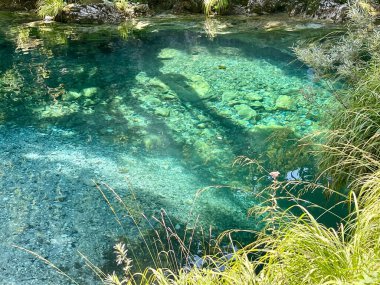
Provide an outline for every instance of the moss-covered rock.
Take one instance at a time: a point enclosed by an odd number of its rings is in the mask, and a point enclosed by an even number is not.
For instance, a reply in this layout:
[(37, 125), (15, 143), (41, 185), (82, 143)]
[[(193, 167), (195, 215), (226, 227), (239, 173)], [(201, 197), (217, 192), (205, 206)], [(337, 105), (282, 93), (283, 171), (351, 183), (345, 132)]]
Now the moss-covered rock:
[(297, 109), (296, 103), (294, 99), (292, 97), (285, 95), (280, 95), (277, 99), (275, 104), (275, 108), (281, 110), (288, 110), (293, 111)]
[(155, 112), (156, 115), (164, 117), (169, 117), (170, 115), (170, 109), (161, 107), (160, 107), (156, 109)]
[(258, 113), (249, 106), (244, 104), (238, 104), (240, 105), (235, 105), (234, 107), (236, 110), (239, 116), (246, 120), (256, 119)]
[(88, 98), (94, 96), (98, 91), (99, 90), (95, 87), (91, 87), (83, 89), (83, 95)]
[(69, 91), (65, 93), (64, 93), (62, 97), (63, 100), (66, 101), (72, 101), (76, 100), (82, 96), (82, 94), (78, 92), (74, 91)]
[(258, 101), (251, 101), (253, 102), (249, 102), (249, 106), (253, 108), (258, 108), (256, 109), (260, 108), (264, 108), (264, 106), (262, 102)]
[(263, 96), (260, 95), (256, 93), (248, 93), (246, 94), (245, 94), (244, 98), (249, 101), (261, 101), (263, 100)]
[(189, 102), (196, 102), (202, 100), (206, 100), (212, 97), (212, 92), (210, 92), (210, 86), (206, 80), (202, 76), (198, 75), (190, 74), (185, 76), (176, 74), (166, 74), (161, 76), (160, 75), (160, 80), (164, 82), (181, 100)]
[(222, 99), (225, 103), (229, 103), (230, 102), (238, 99), (239, 98), (239, 94), (237, 92), (233, 91), (224, 91), (222, 95)]

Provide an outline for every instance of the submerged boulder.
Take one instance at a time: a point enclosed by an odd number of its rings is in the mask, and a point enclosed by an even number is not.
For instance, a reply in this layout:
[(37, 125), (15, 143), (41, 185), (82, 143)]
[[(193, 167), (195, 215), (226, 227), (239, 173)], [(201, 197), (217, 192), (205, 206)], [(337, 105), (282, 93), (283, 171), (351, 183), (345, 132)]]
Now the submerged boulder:
[(121, 22), (125, 20), (125, 16), (115, 7), (111, 4), (101, 3), (99, 4), (91, 4), (87, 5), (71, 4), (65, 6), (61, 13), (56, 16), (56, 20), (62, 22), (67, 23), (90, 24), (98, 24), (109, 23), (116, 24)]
[(292, 97), (285, 95), (280, 95), (277, 99), (275, 104), (275, 108), (279, 110), (285, 110), (294, 111), (297, 109), (295, 101)]
[(244, 104), (241, 104), (239, 105), (234, 106), (239, 116), (246, 120), (256, 119), (258, 113), (249, 106)]
[(178, 74), (164, 74), (158, 78), (175, 93), (180, 100), (187, 102), (198, 102), (202, 100), (207, 100), (212, 98), (213, 94), (210, 90), (210, 86), (206, 80), (202, 76), (194, 74), (188, 74), (184, 75)]

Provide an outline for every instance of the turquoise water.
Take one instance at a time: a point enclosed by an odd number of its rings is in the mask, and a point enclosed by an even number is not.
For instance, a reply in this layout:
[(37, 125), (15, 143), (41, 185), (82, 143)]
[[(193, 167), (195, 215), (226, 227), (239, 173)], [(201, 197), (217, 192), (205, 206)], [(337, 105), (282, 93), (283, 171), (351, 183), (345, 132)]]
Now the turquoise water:
[[(44, 284), (58, 284), (60, 279), (31, 257), (8, 247), (13, 244), (28, 248), (55, 262), (78, 280), (91, 284), (95, 282), (76, 253), (80, 251), (101, 267), (111, 262), (110, 253), (115, 242), (126, 237), (130, 247), (143, 262), (147, 258), (140, 248), (141, 239), (136, 223), (149, 240), (153, 234), (147, 221), (156, 224), (151, 216), (161, 217), (164, 209), (178, 231), (211, 226), (215, 235), (226, 228), (260, 229), (260, 222), (247, 217), (247, 210), (259, 202), (254, 194), (271, 182), (267, 172), (279, 170), (281, 180), (311, 179), (313, 172), (313, 160), (298, 144), (298, 139), (318, 129), (321, 111), (331, 96), (328, 85), (295, 59), (290, 48), (298, 41), (320, 36), (329, 31), (314, 23), (257, 21), (241, 18), (204, 22), (204, 18), (161, 19), (140, 21), (134, 25), (85, 27), (41, 23), (18, 16), (0, 13), (0, 144), (4, 150), (0, 167), (1, 202), (3, 224), (0, 260), (5, 265), (2, 271), (8, 285), (23, 279), (23, 284), (38, 284), (45, 275)], [(234, 161), (242, 155), (258, 160), (261, 167), (237, 165)], [(126, 205), (120, 206), (112, 190), (118, 193)], [(26, 269), (33, 272), (29, 281), (22, 275)], [(113, 207), (117, 213), (116, 219), (112, 212)], [(111, 208), (102, 195), (109, 199)]]

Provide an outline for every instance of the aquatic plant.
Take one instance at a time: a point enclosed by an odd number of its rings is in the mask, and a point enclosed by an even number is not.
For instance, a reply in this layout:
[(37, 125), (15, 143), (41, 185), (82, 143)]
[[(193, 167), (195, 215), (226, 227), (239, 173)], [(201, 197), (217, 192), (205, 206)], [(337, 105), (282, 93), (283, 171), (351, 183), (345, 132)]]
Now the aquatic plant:
[(37, 3), (37, 12), (39, 16), (44, 17), (49, 16), (54, 17), (59, 14), (66, 4), (64, 0), (38, 0)]

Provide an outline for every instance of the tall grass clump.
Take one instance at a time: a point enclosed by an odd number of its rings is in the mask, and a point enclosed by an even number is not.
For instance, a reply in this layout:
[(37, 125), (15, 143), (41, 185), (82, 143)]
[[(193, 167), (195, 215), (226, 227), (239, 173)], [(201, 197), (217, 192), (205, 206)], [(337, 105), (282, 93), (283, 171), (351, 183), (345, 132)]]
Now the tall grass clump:
[(37, 3), (37, 12), (39, 16), (44, 17), (49, 16), (54, 17), (60, 13), (66, 4), (64, 0), (38, 0)]
[(336, 91), (334, 107), (330, 107), (326, 116), (328, 130), (322, 134), (319, 155), (320, 169), (330, 179), (334, 187), (346, 187), (358, 177), (372, 173), (376, 171), (380, 153), (379, 127), (380, 123), (380, 48), (380, 29), (375, 23), (372, 6), (366, 1), (356, 1), (350, 6), (348, 29), (344, 36), (334, 42), (313, 43), (305, 47), (296, 47), (295, 51), (299, 58), (314, 69), (322, 76), (327, 76), (331, 79), (343, 82), (347, 87), (342, 91)]
[[(300, 216), (292, 214), (291, 208), (283, 212), (278, 211), (276, 216), (277, 226), (270, 231), (262, 231), (254, 242), (244, 248), (222, 256), (204, 256), (202, 266), (194, 266), (190, 268), (181, 268), (177, 271), (167, 268), (150, 268), (128, 280), (129, 284), (172, 284), (181, 285), (204, 284), (232, 284), (237, 285), (244, 284), (287, 285), (310, 284), (380, 284), (380, 179), (380, 171), (362, 179), (362, 186), (350, 195), (354, 207), (352, 212), (343, 223), (335, 228), (329, 228), (320, 223), (303, 207), (299, 205), (294, 206), (303, 212)], [(232, 233), (228, 231), (225, 235)]]

